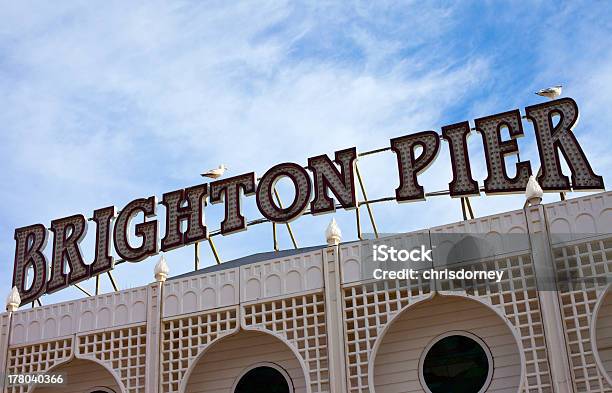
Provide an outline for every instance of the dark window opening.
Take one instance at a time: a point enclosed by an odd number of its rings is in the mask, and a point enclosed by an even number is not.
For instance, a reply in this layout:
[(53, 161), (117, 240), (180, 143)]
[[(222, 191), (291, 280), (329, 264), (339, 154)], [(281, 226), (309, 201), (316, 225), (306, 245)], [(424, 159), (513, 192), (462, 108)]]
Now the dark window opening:
[(490, 366), (488, 356), (481, 344), (469, 337), (461, 335), (453, 335), (444, 338), (435, 343), (429, 350), (425, 357), (423, 364), (423, 378), (429, 390), (433, 393), (479, 393), (487, 381)]
[(249, 371), (239, 380), (234, 393), (290, 393), (289, 385), (284, 375), (279, 371), (272, 367), (264, 366), (260, 366)]

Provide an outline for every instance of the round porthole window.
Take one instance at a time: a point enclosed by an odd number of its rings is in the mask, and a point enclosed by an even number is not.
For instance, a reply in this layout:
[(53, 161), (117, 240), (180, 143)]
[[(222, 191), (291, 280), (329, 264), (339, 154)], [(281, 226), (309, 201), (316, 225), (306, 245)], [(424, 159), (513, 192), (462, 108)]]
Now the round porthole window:
[(289, 377), (285, 371), (276, 365), (266, 363), (249, 369), (241, 375), (234, 389), (234, 393), (292, 393), (293, 391)]
[(426, 348), (420, 360), (420, 376), (421, 384), (428, 393), (482, 393), (487, 389), (491, 381), (493, 370), (493, 363), (490, 351), (486, 344), (475, 335), (465, 332), (449, 332), (433, 340)]

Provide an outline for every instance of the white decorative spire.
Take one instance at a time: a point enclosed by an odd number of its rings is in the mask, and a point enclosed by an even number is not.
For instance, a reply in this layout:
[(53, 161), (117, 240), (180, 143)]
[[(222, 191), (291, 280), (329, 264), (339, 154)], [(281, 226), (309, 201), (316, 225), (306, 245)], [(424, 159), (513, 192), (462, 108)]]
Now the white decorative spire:
[(342, 235), (341, 231), (334, 217), (332, 219), (325, 232), (326, 238), (328, 245), (336, 245), (340, 243)]
[(534, 175), (531, 175), (526, 186), (525, 195), (526, 199), (530, 205), (537, 205), (541, 203), (543, 194), (543, 190), (538, 183)]
[(156, 264), (154, 270), (155, 280), (158, 282), (162, 282), (166, 281), (167, 278), (169, 273), (169, 268), (164, 255), (161, 255), (161, 256), (159, 260)]
[(21, 303), (21, 299), (19, 293), (19, 292), (16, 286), (14, 286), (11, 291), (7, 299), (6, 309), (8, 312), (12, 312), (16, 311)]

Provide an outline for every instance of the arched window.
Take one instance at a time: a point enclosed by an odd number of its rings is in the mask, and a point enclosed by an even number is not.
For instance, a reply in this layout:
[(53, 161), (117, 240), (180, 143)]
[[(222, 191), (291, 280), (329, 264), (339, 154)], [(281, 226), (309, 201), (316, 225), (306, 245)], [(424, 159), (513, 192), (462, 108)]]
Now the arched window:
[(89, 393), (115, 393), (112, 389), (104, 387), (96, 387), (89, 391), (87, 392)]
[(286, 371), (276, 364), (270, 363), (261, 363), (246, 369), (237, 380), (232, 393), (294, 393), (293, 385)]
[(493, 360), (489, 348), (479, 337), (467, 332), (454, 332), (447, 333), (437, 337), (427, 346), (420, 360), (420, 382), (427, 393), (444, 393), (451, 392), (458, 393), (482, 393), (487, 389), (491, 381), (493, 372)]

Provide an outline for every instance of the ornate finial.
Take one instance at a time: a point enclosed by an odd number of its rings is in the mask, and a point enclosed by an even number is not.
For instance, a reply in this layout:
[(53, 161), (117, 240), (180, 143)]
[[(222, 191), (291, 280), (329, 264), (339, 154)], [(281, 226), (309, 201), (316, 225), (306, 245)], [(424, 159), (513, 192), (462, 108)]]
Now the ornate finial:
[(21, 299), (19, 293), (19, 292), (16, 286), (14, 286), (11, 291), (7, 299), (6, 310), (9, 312), (13, 312), (17, 310), (21, 303)]
[(341, 231), (334, 217), (332, 219), (325, 232), (326, 238), (328, 245), (336, 245), (340, 243), (342, 235)]
[(169, 273), (169, 268), (164, 255), (161, 255), (161, 256), (159, 260), (156, 264), (154, 270), (155, 280), (158, 282), (162, 282), (166, 281), (167, 278)]
[(537, 205), (541, 203), (543, 194), (543, 190), (538, 183), (534, 175), (531, 175), (526, 186), (525, 196), (527, 200), (530, 205)]

